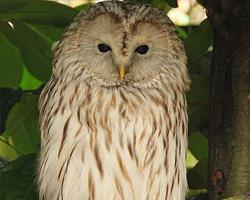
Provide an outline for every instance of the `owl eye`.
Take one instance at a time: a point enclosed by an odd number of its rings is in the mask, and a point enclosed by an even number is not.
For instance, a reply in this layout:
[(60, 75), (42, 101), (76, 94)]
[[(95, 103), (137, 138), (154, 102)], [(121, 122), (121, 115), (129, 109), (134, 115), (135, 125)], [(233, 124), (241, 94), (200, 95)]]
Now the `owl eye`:
[(146, 54), (148, 52), (149, 48), (147, 45), (140, 45), (142, 46), (138, 46), (135, 50), (137, 53), (142, 54)]
[(98, 48), (100, 52), (104, 53), (110, 51), (111, 51), (111, 50), (110, 46), (106, 45), (107, 44), (100, 43), (99, 45), (98, 43)]

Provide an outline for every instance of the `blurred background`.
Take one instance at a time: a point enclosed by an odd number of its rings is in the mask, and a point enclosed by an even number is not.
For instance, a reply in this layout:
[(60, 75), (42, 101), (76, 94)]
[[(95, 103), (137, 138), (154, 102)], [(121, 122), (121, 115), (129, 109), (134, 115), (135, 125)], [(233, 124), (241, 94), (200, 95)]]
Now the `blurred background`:
[[(201, 21), (203, 21), (206, 17), (205, 9), (199, 4), (194, 0), (178, 0), (178, 7), (176, 8), (171, 8), (171, 7), (167, 5), (163, 5), (163, 1), (156, 0), (152, 0), (153, 4), (157, 4), (158, 6), (159, 7), (164, 8), (168, 10), (167, 14), (176, 25), (182, 26), (195, 25), (199, 25)], [(81, 5), (84, 4), (95, 3), (101, 1), (99, 0), (94, 1), (78, 0), (53, 0), (55, 1), (72, 7), (76, 7)], [(140, 2), (144, 3), (143, 1)]]

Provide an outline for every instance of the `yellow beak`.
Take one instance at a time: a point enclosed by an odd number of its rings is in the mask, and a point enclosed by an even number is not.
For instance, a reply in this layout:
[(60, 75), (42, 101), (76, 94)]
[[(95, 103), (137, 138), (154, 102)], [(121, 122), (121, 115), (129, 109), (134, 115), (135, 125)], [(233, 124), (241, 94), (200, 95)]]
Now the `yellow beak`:
[(125, 73), (125, 68), (122, 66), (120, 66), (119, 71), (121, 80), (122, 79), (124, 79)]

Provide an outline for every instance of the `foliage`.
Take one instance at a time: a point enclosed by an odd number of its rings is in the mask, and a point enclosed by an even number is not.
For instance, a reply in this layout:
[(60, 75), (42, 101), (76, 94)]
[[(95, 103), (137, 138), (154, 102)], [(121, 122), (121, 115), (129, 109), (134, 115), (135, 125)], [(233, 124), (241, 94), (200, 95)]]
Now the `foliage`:
[[(64, 29), (73, 19), (76, 14), (81, 10), (85, 9), (90, 5), (83, 5), (76, 8), (71, 8), (54, 2), (33, 0), (2, 0), (0, 4), (0, 94), (1, 127), (0, 144), (0, 199), (6, 200), (27, 199), (32, 200), (37, 198), (35, 173), (36, 159), (36, 154), (39, 150), (40, 138), (40, 134), (38, 128), (38, 119), (37, 102), (40, 89), (50, 77), (51, 69), (52, 54), (51, 47), (54, 42), (60, 39)], [(177, 27), (178, 32), (185, 45), (189, 62), (189, 70), (191, 74), (192, 82), (192, 86), (187, 96), (189, 105), (189, 130), (188, 179), (190, 188), (189, 199), (193, 194), (204, 193), (206, 187), (206, 173), (208, 153), (207, 128), (209, 113), (208, 109), (210, 96), (209, 91), (209, 55), (207, 51), (212, 42), (212, 36), (211, 27), (206, 19), (199, 27)], [(168, 11), (171, 5), (176, 8), (177, 4), (175, 0), (144, 0), (139, 3), (151, 3)], [(7, 159), (9, 163), (3, 167)], [(3, 97), (8, 97), (7, 100)]]

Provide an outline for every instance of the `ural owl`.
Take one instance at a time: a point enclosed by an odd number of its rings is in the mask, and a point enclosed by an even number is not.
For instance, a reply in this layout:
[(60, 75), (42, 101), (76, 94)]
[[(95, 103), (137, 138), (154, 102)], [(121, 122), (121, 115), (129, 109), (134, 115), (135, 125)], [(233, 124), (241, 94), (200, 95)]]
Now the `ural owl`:
[(186, 66), (186, 57), (183, 46), (170, 19), (160, 10), (148, 5), (136, 5), (131, 3), (117, 2), (101, 2), (80, 13), (66, 30), (62, 39), (54, 49), (53, 74), (40, 96), (39, 106), (40, 112), (40, 126), (42, 133), (42, 146), (39, 163), (39, 188), (41, 200), (184, 200), (187, 186), (186, 175), (187, 119), (185, 92), (189, 89), (190, 81)]

